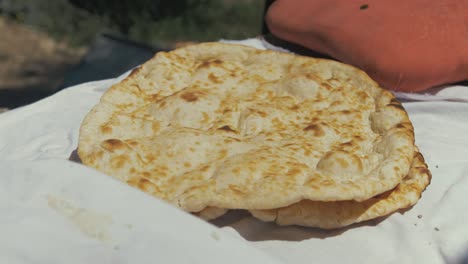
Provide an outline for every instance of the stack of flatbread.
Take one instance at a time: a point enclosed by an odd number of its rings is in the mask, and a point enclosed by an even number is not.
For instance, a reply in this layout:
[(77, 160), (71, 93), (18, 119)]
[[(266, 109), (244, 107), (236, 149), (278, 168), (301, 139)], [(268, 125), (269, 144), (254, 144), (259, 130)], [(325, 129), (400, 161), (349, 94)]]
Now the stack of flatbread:
[(161, 52), (133, 72), (126, 79), (110, 88), (83, 121), (80, 132), (78, 152), (82, 162), (187, 211), (208, 219), (219, 217), (231, 209), (249, 210), (253, 216), (265, 221), (274, 221), (281, 225), (299, 225), (324, 228), (336, 228), (386, 215), (415, 204), (430, 181), (430, 174), (422, 156), (415, 145), (413, 127), (404, 109), (389, 91), (382, 89), (362, 71), (342, 63), (238, 45), (215, 43), (204, 43), (178, 49), (170, 52)]

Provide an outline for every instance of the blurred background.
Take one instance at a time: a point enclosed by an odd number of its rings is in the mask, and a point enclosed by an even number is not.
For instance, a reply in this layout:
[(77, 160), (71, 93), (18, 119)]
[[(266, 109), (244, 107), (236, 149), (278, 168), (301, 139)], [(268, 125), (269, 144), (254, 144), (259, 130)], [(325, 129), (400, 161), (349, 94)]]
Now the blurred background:
[(86, 0), (0, 0), (0, 112), (30, 103), (70, 86), (89, 81), (115, 77), (152, 57), (157, 51), (166, 50), (192, 42), (213, 41), (221, 39), (243, 39), (261, 35), (265, 0)]

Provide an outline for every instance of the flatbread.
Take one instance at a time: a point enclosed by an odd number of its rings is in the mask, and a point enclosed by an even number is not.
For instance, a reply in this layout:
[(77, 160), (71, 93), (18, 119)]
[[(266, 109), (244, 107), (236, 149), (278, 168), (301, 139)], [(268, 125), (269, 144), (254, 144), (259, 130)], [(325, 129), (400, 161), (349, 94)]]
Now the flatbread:
[(322, 201), (365, 200), (392, 189), (408, 174), (414, 151), (414, 138), (413, 127), (404, 109), (391, 93), (381, 88), (362, 71), (342, 63), (238, 45), (217, 43), (204, 43), (158, 54), (135, 71), (126, 79), (110, 88), (83, 121), (80, 131), (78, 153), (83, 163), (175, 205), (189, 212), (198, 212), (207, 207), (231, 209), (271, 209), (283, 207), (304, 200)]
[[(409, 175), (394, 189), (362, 202), (350, 201), (328, 202), (321, 202), (305, 200), (286, 207), (270, 210), (251, 210), (252, 215), (261, 220), (269, 222), (273, 221), (280, 225), (297, 225), (327, 229), (338, 228), (388, 215), (398, 210), (407, 208), (415, 204), (420, 198), (422, 193), (431, 181), (431, 174), (427, 167), (421, 154), (416, 152)], [(204, 217), (215, 216), (204, 213), (200, 217)], [(217, 217), (221, 216), (218, 213)]]

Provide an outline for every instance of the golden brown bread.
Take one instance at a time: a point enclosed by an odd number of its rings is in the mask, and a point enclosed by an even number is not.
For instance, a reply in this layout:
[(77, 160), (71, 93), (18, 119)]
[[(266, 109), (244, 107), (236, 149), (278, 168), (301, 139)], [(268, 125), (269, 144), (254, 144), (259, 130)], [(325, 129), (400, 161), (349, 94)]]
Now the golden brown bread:
[[(395, 189), (386, 192), (377, 196), (361, 202), (351, 201), (325, 202), (304, 200), (286, 207), (269, 210), (251, 210), (252, 215), (264, 221), (273, 221), (281, 225), (297, 225), (330, 229), (347, 226), (351, 224), (373, 219), (387, 215), (401, 209), (407, 208), (415, 204), (420, 198), (422, 193), (430, 182), (431, 178), (431, 174), (427, 167), (422, 156), (419, 152), (415, 152), (415, 156), (409, 173)], [(201, 217), (215, 216), (204, 213)]]
[(190, 212), (198, 212), (207, 207), (255, 210), (281, 208), (303, 200), (322, 201), (364, 201), (394, 188), (409, 173), (414, 151), (414, 135), (411, 123), (404, 109), (391, 93), (381, 88), (364, 73), (356, 68), (336, 62), (253, 48), (247, 46), (217, 43), (205, 43), (186, 47), (169, 52), (161, 52), (132, 73), (128, 78), (110, 88), (83, 121), (80, 131), (78, 153), (83, 163), (114, 177)]

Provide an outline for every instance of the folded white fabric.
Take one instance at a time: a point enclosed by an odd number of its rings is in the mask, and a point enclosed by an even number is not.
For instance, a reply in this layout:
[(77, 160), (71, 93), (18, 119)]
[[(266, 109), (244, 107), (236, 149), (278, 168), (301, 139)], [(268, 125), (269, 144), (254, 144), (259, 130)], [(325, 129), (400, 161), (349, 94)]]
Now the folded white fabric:
[[(106, 237), (122, 238), (122, 230), (113, 232), (114, 228), (91, 230), (98, 238), (90, 238), (72, 221), (67, 220), (59, 221), (47, 197), (63, 197), (75, 206), (58, 203), (64, 211), (73, 214), (73, 208), (91, 207), (96, 214), (112, 214), (121, 209), (121, 215), (144, 214), (155, 222), (143, 221), (142, 226), (129, 233), (134, 240), (117, 240), (142, 244), (140, 249), (134, 245), (132, 255), (155, 255), (151, 250), (162, 250), (165, 246), (160, 243), (150, 244), (158, 236), (157, 232), (144, 233), (150, 226), (165, 225), (172, 230), (185, 230), (182, 222), (194, 231), (179, 231), (185, 234), (178, 239), (166, 241), (172, 245), (180, 245), (180, 255), (187, 254), (188, 244), (182, 244), (182, 240), (190, 237), (204, 244), (211, 231), (196, 219), (176, 210), (170, 210), (157, 200), (84, 167), (68, 162), (77, 145), (79, 127), (84, 116), (98, 101), (103, 92), (113, 83), (117, 82), (120, 78), (83, 84), (66, 89), (50, 97), (31, 105), (0, 114), (0, 227), (0, 232), (7, 235), (0, 236), (0, 263), (47, 263), (38, 261), (50, 247), (40, 246), (42, 242), (62, 245), (49, 260), (63, 260), (65, 255), (80, 256), (91, 249), (86, 261), (107, 260), (99, 263), (109, 263), (124, 255), (119, 251), (125, 244), (111, 243)], [(416, 143), (424, 156), (433, 175), (432, 183), (423, 194), (422, 199), (411, 209), (393, 214), (382, 221), (376, 221), (336, 231), (323, 231), (309, 228), (293, 227), (279, 227), (274, 224), (261, 222), (245, 214), (235, 215), (225, 220), (220, 232), (212, 237), (225, 239), (226, 232), (252, 242), (245, 246), (233, 246), (232, 252), (259, 255), (259, 259), (249, 258), (244, 262), (266, 263), (266, 257), (253, 249), (259, 249), (273, 258), (288, 263), (459, 263), (468, 262), (468, 202), (468, 114), (468, 87), (454, 86), (437, 89), (426, 94), (396, 94), (402, 99), (415, 128)], [(260, 39), (251, 39), (240, 43), (262, 48), (274, 48)], [(55, 235), (53, 229), (34, 223), (34, 219), (41, 219), (43, 225), (49, 217), (54, 224), (60, 222)], [(118, 263), (140, 262), (148, 258), (132, 259), (125, 258)], [(39, 202), (32, 198), (40, 194), (45, 198)], [(46, 190), (52, 189), (56, 191), (52, 196), (47, 196)], [(75, 241), (67, 246), (66, 241), (74, 236)], [(123, 223), (120, 219), (114, 219), (112, 225)], [(190, 252), (199, 257), (203, 257), (205, 253)], [(97, 221), (106, 225), (108, 217)], [(164, 215), (164, 220), (158, 220), (157, 215)], [(12, 175), (20, 175), (17, 183)], [(38, 248), (32, 251), (30, 242)], [(195, 231), (200, 225), (203, 231)], [(226, 261), (232, 257), (226, 255)], [(87, 174), (100, 179), (94, 179)]]
[(58, 160), (20, 161), (0, 162), (2, 173), (0, 177), (0, 254), (0, 263), (10, 264), (93, 263), (229, 263), (234, 264), (252, 260), (252, 263), (282, 263), (262, 251), (254, 248), (246, 242), (212, 226), (171, 206), (89, 168), (62, 159)]

